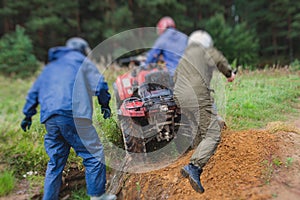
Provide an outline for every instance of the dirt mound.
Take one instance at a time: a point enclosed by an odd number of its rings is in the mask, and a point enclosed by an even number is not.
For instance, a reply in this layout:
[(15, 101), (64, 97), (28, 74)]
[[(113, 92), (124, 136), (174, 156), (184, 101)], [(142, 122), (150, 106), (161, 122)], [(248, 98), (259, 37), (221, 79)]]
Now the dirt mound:
[[(134, 200), (135, 199), (175, 199), (187, 200), (196, 199), (212, 199), (216, 200), (233, 199), (269, 199), (275, 196), (279, 196), (278, 187), (275, 187), (278, 181), (273, 184), (273, 179), (279, 171), (292, 171), (293, 175), (300, 175), (299, 170), (299, 157), (292, 162), (289, 169), (284, 163), (284, 159), (290, 158), (287, 156), (293, 156), (293, 152), (300, 143), (300, 135), (284, 132), (283, 131), (274, 133), (267, 130), (250, 130), (246, 131), (226, 131), (222, 133), (223, 137), (218, 149), (207, 165), (205, 166), (204, 171), (201, 176), (202, 183), (205, 189), (205, 193), (201, 194), (195, 192), (191, 187), (188, 180), (183, 178), (180, 173), (180, 168), (188, 163), (193, 151), (180, 158), (178, 161), (163, 169), (142, 174), (131, 174), (123, 187), (118, 199)], [(292, 182), (288, 180), (284, 183), (292, 183), (292, 189), (296, 191), (299, 189), (300, 181)], [(294, 192), (295, 197), (299, 198), (298, 193)], [(278, 176), (285, 176), (287, 173), (279, 174)], [(288, 199), (285, 194), (282, 199)], [(297, 136), (297, 142), (293, 139)], [(272, 183), (274, 187), (270, 187)]]

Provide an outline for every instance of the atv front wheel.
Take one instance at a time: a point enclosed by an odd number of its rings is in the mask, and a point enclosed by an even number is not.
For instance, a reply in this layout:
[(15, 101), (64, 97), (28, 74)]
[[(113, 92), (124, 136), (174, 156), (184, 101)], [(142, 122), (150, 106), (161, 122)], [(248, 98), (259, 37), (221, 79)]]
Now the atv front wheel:
[(143, 131), (141, 125), (136, 124), (131, 117), (120, 117), (120, 123), (124, 141), (125, 149), (127, 152), (132, 153), (146, 153), (146, 148), (143, 136)]

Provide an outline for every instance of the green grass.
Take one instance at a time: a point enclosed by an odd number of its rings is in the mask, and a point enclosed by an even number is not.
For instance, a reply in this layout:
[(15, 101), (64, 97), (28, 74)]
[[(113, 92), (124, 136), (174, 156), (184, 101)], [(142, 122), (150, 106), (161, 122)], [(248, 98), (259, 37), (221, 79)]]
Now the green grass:
[(287, 157), (285, 163), (285, 167), (287, 168), (292, 166), (293, 162), (294, 159), (291, 157)]
[(226, 85), (226, 94), (227, 98), (226, 109), (226, 121), (230, 128), (235, 129), (263, 128), (268, 122), (275, 121), (287, 120), (289, 115), (295, 115), (297, 111), (294, 105), (299, 104), (300, 90), (300, 79), (299, 74), (286, 73), (282, 70), (278, 70), (273, 72), (267, 71), (258, 71), (242, 74), (238, 74), (236, 80), (232, 83)]
[(90, 198), (86, 193), (86, 189), (80, 189), (75, 191), (71, 194), (71, 195), (70, 199), (75, 200), (90, 200)]
[(9, 171), (5, 171), (0, 173), (0, 196), (4, 196), (8, 194), (14, 189), (16, 180), (15, 179), (14, 174), (13, 176), (13, 172)]

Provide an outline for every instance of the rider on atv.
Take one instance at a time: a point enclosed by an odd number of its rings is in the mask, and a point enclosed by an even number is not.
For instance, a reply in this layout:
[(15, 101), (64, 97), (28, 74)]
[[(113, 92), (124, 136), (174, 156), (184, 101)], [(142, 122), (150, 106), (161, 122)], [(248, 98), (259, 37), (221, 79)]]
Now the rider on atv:
[(171, 76), (173, 77), (176, 68), (180, 59), (183, 54), (187, 44), (188, 38), (185, 34), (175, 29), (176, 26), (174, 20), (170, 17), (166, 16), (166, 17), (161, 18), (157, 24), (157, 32), (160, 36), (155, 42), (151, 50), (147, 54), (147, 58), (145, 64), (147, 66), (152, 63), (159, 63), (162, 57)]

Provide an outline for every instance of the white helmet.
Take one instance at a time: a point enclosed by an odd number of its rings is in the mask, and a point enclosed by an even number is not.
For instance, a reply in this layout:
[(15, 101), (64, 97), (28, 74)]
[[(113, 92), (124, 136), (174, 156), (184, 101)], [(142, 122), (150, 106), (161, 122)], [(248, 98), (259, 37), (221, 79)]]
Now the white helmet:
[(200, 30), (198, 30), (193, 32), (192, 31), (191, 35), (190, 35), (188, 40), (188, 44), (195, 43), (200, 44), (205, 47), (208, 48), (213, 46), (213, 41), (210, 35), (206, 31)]

